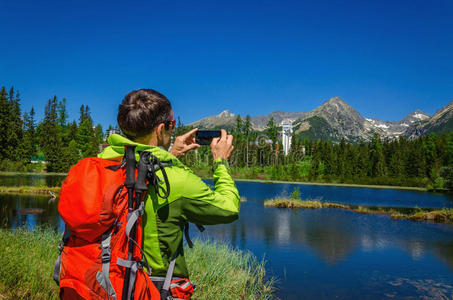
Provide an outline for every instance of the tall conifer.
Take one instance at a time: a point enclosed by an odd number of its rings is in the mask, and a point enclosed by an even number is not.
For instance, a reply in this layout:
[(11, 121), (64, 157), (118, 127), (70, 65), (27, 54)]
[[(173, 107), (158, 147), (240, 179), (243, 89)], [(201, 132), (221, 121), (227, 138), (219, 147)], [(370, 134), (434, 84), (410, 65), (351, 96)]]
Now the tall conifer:
[(57, 101), (57, 97), (55, 95), (53, 98), (49, 99), (45, 108), (45, 113), (43, 122), (40, 125), (40, 147), (44, 154), (47, 165), (47, 170), (51, 172), (55, 172), (64, 171), (64, 167), (61, 160), (62, 141), (58, 128)]
[(4, 85), (0, 90), (0, 146), (0, 160), (7, 158), (9, 156), (7, 144), (8, 142), (8, 136), (9, 116), (11, 111), (10, 104), (8, 101), (8, 94)]

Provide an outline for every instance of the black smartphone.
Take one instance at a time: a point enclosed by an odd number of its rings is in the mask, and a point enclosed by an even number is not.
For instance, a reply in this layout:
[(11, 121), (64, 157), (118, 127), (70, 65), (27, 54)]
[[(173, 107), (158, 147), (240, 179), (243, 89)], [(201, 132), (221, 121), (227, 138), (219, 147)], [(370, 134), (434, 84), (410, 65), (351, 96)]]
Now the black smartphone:
[(196, 133), (196, 143), (200, 145), (210, 145), (214, 137), (220, 137), (221, 135), (221, 131), (219, 130), (198, 130)]

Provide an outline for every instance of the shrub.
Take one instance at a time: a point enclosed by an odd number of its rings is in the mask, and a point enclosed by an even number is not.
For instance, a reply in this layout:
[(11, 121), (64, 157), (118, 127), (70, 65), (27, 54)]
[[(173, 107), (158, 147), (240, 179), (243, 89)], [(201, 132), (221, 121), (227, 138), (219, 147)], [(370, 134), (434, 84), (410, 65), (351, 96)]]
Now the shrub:
[(300, 189), (295, 187), (291, 193), (290, 195), (290, 199), (295, 200), (301, 200), (301, 194)]

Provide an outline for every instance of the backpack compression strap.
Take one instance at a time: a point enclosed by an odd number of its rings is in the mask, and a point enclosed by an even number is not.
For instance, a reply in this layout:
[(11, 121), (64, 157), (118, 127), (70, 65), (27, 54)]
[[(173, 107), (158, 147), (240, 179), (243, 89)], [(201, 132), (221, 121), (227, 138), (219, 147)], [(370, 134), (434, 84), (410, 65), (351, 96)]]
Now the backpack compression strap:
[(68, 241), (71, 234), (69, 227), (65, 225), (65, 229), (64, 234), (60, 243), (58, 247), (60, 253), (54, 265), (54, 273), (53, 278), (55, 282), (56, 282), (58, 286), (60, 282), (61, 264), (61, 257), (64, 247)]
[(110, 248), (112, 233), (112, 229), (110, 229), (102, 235), (101, 247), (102, 251), (101, 253), (102, 263), (102, 268), (101, 272), (98, 271), (96, 275), (96, 279), (101, 286), (105, 289), (109, 296), (116, 300), (117, 298), (116, 293), (111, 282), (109, 278), (110, 269), (111, 255), (111, 246)]

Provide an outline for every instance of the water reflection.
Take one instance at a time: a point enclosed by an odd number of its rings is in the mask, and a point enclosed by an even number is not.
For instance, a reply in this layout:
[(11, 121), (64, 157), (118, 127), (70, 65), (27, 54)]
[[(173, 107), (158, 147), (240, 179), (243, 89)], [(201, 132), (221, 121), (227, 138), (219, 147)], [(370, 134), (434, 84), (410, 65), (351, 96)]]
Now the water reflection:
[(58, 200), (52, 200), (51, 197), (39, 195), (39, 196), (3, 194), (4, 195), (0, 195), (0, 224), (4, 227), (15, 229), (19, 227), (23, 227), (31, 229), (35, 228), (37, 226), (51, 226), (55, 228), (60, 228), (59, 223), (63, 222), (57, 212), (58, 204)]
[[(401, 220), (395, 221), (384, 215), (371, 215), (359, 214), (339, 209), (302, 210), (289, 210), (263, 207), (264, 199), (278, 195), (284, 190), (291, 191), (292, 185), (246, 183), (237, 184), (241, 195), (249, 200), (242, 204), (239, 220), (232, 224), (211, 226), (202, 235), (192, 228), (192, 236), (200, 235), (226, 241), (237, 247), (251, 251), (260, 258), (265, 257), (268, 262), (268, 272), (280, 278), (278, 296), (282, 299), (386, 299), (447, 299), (453, 295), (453, 226), (449, 225)], [(384, 203), (388, 206), (400, 206), (416, 203), (421, 207), (441, 207), (451, 205), (450, 196), (404, 191), (366, 189), (362, 189), (300, 186), (303, 195), (323, 196), (326, 201), (357, 204), (364, 202), (369, 205)], [(0, 219), (2, 225), (13, 229), (23, 225), (28, 228), (48, 224), (62, 231), (65, 225), (57, 213), (58, 201), (49, 201), (50, 197), (32, 196), (0, 195)], [(41, 214), (21, 214), (20, 211), (29, 208), (44, 209)]]
[[(338, 209), (306, 210), (288, 210), (263, 207), (261, 199), (254, 199), (242, 191), (249, 201), (243, 204), (239, 220), (229, 225), (209, 226), (205, 235), (230, 242), (237, 247), (250, 250), (260, 257), (265, 256), (273, 273), (283, 280), (280, 284), (282, 289), (277, 294), (283, 299), (299, 299), (302, 294), (307, 299), (330, 299), (335, 297), (351, 299), (363, 299), (363, 294), (368, 299), (399, 298), (420, 298), (445, 297), (453, 295), (453, 287), (449, 287), (449, 283), (453, 282), (453, 225), (405, 221), (395, 221), (384, 215), (363, 215)], [(429, 282), (434, 283), (434, 287), (428, 287)], [(194, 230), (192, 234), (201, 235)], [(406, 290), (411, 285), (412, 289)]]
[(429, 207), (434, 208), (453, 207), (453, 194), (432, 193), (403, 190), (387, 189), (365, 188), (357, 188), (337, 186), (326, 186), (310, 185), (261, 183), (251, 182), (235, 182), (242, 196), (263, 200), (284, 195), (289, 195), (294, 188), (299, 188), (304, 199), (315, 199), (321, 197), (323, 201), (333, 202), (357, 205), (379, 206), (398, 207)]
[(22, 174), (16, 175), (0, 174), (0, 186), (42, 186), (55, 187), (60, 186), (65, 179), (66, 175), (52, 175), (30, 174)]

